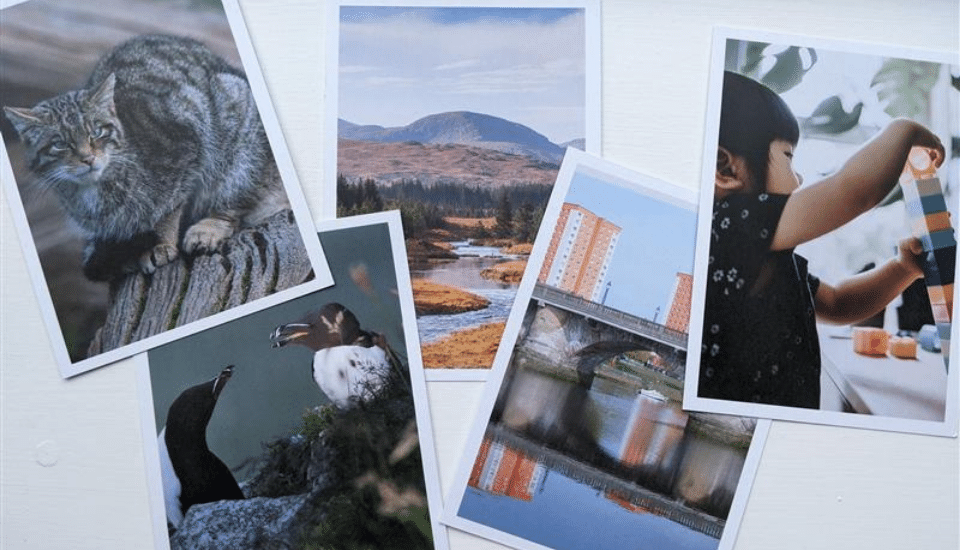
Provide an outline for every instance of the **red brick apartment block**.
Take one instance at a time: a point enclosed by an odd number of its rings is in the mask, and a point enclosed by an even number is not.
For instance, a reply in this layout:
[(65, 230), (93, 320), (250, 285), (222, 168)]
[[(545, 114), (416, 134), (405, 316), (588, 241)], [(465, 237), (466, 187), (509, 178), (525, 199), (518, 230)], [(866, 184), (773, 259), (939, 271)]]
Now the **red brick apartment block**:
[(665, 326), (671, 329), (687, 333), (689, 327), (692, 296), (692, 275), (684, 273), (677, 273), (676, 283), (671, 297), (669, 311), (665, 322)]
[(598, 303), (602, 298), (609, 268), (622, 229), (609, 221), (578, 205), (570, 203), (564, 203), (548, 247), (544, 263), (538, 278), (539, 282), (561, 289)]

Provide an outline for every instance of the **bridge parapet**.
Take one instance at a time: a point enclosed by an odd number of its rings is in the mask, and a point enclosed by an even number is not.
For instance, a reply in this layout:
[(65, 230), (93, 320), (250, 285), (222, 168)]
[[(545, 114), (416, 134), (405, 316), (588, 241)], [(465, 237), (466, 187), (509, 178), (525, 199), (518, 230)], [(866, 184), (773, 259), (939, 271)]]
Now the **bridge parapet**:
[(556, 307), (579, 314), (627, 331), (632, 332), (684, 351), (687, 349), (688, 334), (684, 332), (675, 330), (650, 320), (639, 317), (583, 298), (574, 294), (537, 282), (533, 292), (533, 299), (548, 303)]

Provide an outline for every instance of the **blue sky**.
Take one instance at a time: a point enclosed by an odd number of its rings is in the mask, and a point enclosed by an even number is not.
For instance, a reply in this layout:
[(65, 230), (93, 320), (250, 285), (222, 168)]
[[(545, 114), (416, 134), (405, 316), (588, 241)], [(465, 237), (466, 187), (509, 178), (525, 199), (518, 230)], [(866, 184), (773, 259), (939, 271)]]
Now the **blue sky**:
[(565, 202), (577, 204), (623, 228), (608, 278), (612, 283), (606, 301), (607, 305), (644, 318), (652, 319), (656, 308), (660, 308), (658, 322), (664, 321), (677, 272), (691, 273), (695, 251), (696, 213), (693, 205), (686, 209), (635, 187), (626, 187), (609, 178), (601, 179), (578, 171), (573, 177)]
[(355, 7), (341, 10), (339, 69), (339, 117), (354, 123), (401, 127), (429, 114), (465, 110), (497, 116), (526, 125), (557, 143), (585, 137), (585, 24), (583, 10), (559, 8), (523, 9)]
[(496, 19), (507, 21), (520, 21), (538, 23), (550, 23), (574, 14), (580, 10), (559, 8), (552, 9), (534, 8), (520, 8), (446, 7), (437, 8), (431, 7), (414, 8), (408, 7), (368, 6), (345, 6), (340, 9), (341, 21), (358, 22), (369, 22), (403, 16), (404, 14), (413, 13), (428, 20), (442, 24), (470, 23), (483, 20)]

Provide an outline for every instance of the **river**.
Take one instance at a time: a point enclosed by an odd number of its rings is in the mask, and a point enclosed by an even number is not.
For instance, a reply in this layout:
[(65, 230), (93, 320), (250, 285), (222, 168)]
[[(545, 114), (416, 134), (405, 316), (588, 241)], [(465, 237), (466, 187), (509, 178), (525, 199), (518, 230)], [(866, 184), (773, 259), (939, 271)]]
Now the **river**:
[[(461, 516), (553, 548), (653, 548), (668, 550), (717, 548), (719, 534), (731, 504), (745, 460), (746, 448), (723, 443), (681, 410), (681, 404), (652, 391), (637, 392), (599, 377), (590, 389), (522, 368), (510, 385), (497, 425), (519, 434), (526, 443), (520, 446), (490, 441), (484, 443), (459, 510)], [(555, 452), (557, 440), (566, 443), (575, 438), (587, 438), (631, 472), (627, 476), (604, 474), (604, 468), (576, 458), (577, 452)], [(555, 443), (537, 448), (552, 437)], [(581, 450), (590, 446), (581, 442), (576, 446)]]
[(486, 279), (480, 275), (482, 270), (506, 261), (519, 259), (519, 256), (503, 255), (497, 247), (471, 245), (469, 241), (458, 241), (449, 243), (455, 247), (451, 250), (461, 257), (455, 260), (414, 265), (411, 269), (411, 278), (425, 280), (458, 288), (481, 296), (490, 301), (490, 306), (481, 310), (456, 314), (426, 315), (418, 316), (417, 323), (422, 344), (433, 342), (457, 332), (490, 323), (505, 322), (509, 315), (516, 293), (517, 285)]

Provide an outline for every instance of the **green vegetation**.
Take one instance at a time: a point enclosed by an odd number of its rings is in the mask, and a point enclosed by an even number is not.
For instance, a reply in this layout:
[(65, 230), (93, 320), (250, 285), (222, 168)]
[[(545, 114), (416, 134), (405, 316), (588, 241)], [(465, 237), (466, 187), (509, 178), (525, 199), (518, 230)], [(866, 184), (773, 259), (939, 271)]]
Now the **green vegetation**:
[(331, 424), (335, 417), (336, 413), (336, 408), (332, 405), (328, 404), (305, 412), (302, 418), (302, 424), (298, 433), (304, 437), (307, 442), (311, 443), (317, 440), (321, 433)]
[(432, 533), (427, 507), (425, 483), (416, 427), (413, 401), (408, 382), (394, 379), (376, 399), (346, 409), (322, 408), (315, 417), (304, 417), (304, 435), (314, 433), (333, 454), (328, 472), (337, 482), (320, 494), (318, 500), (323, 509), (322, 520), (303, 535), (302, 548), (317, 550), (334, 549), (361, 550), (386, 549), (409, 550), (433, 548)]
[(549, 185), (535, 184), (512, 185), (496, 189), (483, 189), (479, 187), (440, 182), (427, 186), (415, 179), (386, 184), (368, 178), (351, 181), (341, 174), (337, 179), (337, 216), (347, 216), (396, 209), (400, 209), (405, 235), (415, 237), (428, 230), (445, 228), (444, 217), (481, 218), (495, 216), (497, 221), (493, 228), (481, 227), (476, 238), (483, 238), (492, 235), (501, 238), (511, 238), (520, 243), (533, 241), (552, 189)]

